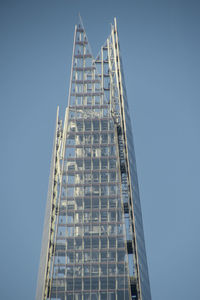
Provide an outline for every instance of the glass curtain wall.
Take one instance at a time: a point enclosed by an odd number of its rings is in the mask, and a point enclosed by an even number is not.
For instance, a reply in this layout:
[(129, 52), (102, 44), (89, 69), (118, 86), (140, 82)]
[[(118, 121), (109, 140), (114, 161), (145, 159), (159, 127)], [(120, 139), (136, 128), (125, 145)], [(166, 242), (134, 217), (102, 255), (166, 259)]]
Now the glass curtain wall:
[[(139, 197), (137, 186), (137, 178), (134, 154), (128, 155), (133, 146), (130, 128), (126, 132), (126, 118), (130, 127), (130, 120), (127, 116), (127, 103), (124, 84), (121, 73), (116, 26), (112, 26), (110, 36), (102, 47), (96, 59), (93, 58), (85, 31), (81, 23), (75, 29), (69, 99), (68, 106), (63, 127), (62, 122), (57, 120), (57, 129), (55, 137), (52, 173), (50, 179), (52, 186), (48, 200), (43, 243), (36, 299), (41, 300), (105, 300), (123, 300), (127, 299), (150, 300), (149, 281), (145, 279), (146, 274), (140, 266), (147, 268), (142, 225), (135, 224), (138, 213), (140, 223), (142, 219), (140, 208), (133, 209), (134, 203), (139, 204), (139, 198), (135, 198), (134, 193)], [(142, 283), (147, 290), (141, 292)], [(127, 135), (131, 137), (127, 145)], [(140, 251), (141, 262), (139, 260), (138, 251)], [(136, 239), (137, 229), (139, 234)]]

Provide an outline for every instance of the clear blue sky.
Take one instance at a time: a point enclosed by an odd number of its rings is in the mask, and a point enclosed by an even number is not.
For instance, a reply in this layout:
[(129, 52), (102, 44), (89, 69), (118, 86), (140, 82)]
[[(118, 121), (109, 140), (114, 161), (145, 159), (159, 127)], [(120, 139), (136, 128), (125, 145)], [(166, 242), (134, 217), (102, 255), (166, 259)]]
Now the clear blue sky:
[(193, 0), (126, 0), (122, 1), (56, 0), (17, 0), (0, 0), (0, 57), (1, 105), (0, 110), (1, 150), (0, 229), (1, 238), (0, 257), (0, 298), (6, 300), (34, 300), (39, 260), (53, 136), (57, 105), (64, 111), (67, 101), (74, 27), (80, 11), (94, 55), (105, 41), (110, 30), (109, 24), (117, 17), (120, 40), (127, 90), (133, 121), (133, 128), (142, 207), (152, 295), (153, 300), (198, 300), (200, 281), (200, 240), (199, 236), (200, 220), (199, 216), (200, 206), (199, 188), (200, 184), (200, 58), (200, 2)]

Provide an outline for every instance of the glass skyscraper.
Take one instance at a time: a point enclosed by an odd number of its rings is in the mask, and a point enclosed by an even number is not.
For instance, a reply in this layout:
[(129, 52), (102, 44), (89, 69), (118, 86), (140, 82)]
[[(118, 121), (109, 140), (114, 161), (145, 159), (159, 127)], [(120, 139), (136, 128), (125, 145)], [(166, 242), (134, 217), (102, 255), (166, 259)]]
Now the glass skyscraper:
[(111, 27), (111, 33), (96, 59), (93, 58), (85, 31), (81, 21), (75, 28), (71, 75), (68, 104), (64, 121), (59, 120), (59, 109), (57, 112), (56, 125), (52, 159), (41, 255), (36, 296), (36, 300), (123, 300), (128, 299), (151, 300), (150, 288), (146, 255), (135, 158), (129, 111), (121, 59), (116, 21)]

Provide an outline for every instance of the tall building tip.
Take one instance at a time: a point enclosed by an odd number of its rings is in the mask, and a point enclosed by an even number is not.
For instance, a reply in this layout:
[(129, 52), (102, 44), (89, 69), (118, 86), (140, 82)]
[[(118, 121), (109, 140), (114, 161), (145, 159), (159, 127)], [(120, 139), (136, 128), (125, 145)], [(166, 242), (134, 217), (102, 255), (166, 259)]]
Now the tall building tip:
[(117, 27), (117, 19), (118, 18), (114, 17), (114, 24), (115, 30)]
[(59, 105), (57, 109), (56, 125), (48, 192), (47, 205), (36, 296), (36, 300), (61, 299), (86, 299), (151, 300), (151, 296), (143, 228), (133, 142), (128, 105), (125, 86), (123, 82), (123, 72), (119, 48), (116, 17), (112, 26), (111, 34), (101, 49), (95, 61), (79, 14), (79, 22), (75, 30), (68, 104), (63, 123), (59, 115)]
[(84, 27), (83, 24), (82, 18), (80, 12), (78, 14), (79, 24), (83, 27)]

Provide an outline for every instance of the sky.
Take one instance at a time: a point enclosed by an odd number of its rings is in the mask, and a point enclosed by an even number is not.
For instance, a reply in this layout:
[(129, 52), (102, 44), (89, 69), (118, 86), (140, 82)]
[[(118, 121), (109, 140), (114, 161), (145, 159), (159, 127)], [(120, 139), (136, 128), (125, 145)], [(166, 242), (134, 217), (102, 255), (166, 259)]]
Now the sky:
[(152, 300), (198, 300), (200, 281), (200, 241), (199, 234), (200, 220), (199, 216), (200, 206), (199, 188), (200, 182), (200, 133), (200, 92), (200, 2), (193, 0), (103, 0), (99, 1), (79, 0), (25, 0), (0, 0), (0, 102), (0, 134), (1, 138), (0, 157), (1, 174), (0, 205), (0, 234), (1, 238), (0, 257), (0, 298), (6, 300), (33, 300), (35, 295), (50, 165), (57, 104), (63, 117), (67, 101), (72, 52), (74, 28), (80, 11), (94, 56), (109, 34), (113, 18), (117, 17), (119, 36), (128, 97), (132, 119), (145, 237), (152, 296)]

